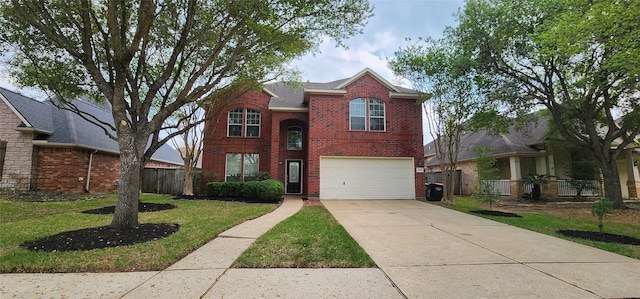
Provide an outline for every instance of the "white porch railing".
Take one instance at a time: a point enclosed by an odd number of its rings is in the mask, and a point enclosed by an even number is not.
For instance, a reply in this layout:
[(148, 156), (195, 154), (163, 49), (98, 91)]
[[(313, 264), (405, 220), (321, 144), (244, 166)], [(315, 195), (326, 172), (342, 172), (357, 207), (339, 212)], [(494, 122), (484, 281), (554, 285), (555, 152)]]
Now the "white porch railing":
[[(577, 189), (572, 186), (568, 180), (558, 180), (558, 196), (577, 196)], [(600, 196), (599, 188), (600, 184), (596, 179), (592, 181), (581, 181), (593, 186), (597, 189), (589, 188), (583, 189), (581, 193), (582, 196)]]
[(493, 190), (492, 195), (501, 195), (505, 196), (507, 195), (511, 195), (511, 193), (510, 180), (484, 180), (483, 183), (492, 184), (493, 186)]

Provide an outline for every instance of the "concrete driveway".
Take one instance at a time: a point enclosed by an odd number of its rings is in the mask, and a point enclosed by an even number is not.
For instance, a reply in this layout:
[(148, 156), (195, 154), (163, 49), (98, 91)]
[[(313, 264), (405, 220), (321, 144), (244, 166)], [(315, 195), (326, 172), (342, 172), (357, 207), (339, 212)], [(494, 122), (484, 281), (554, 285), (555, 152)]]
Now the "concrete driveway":
[(397, 200), (343, 201), (322, 201), (326, 207), (368, 253), (382, 270), (406, 297), (411, 298), (619, 298), (640, 297), (640, 261), (561, 239), (518, 228), (422, 202), (410, 200)]

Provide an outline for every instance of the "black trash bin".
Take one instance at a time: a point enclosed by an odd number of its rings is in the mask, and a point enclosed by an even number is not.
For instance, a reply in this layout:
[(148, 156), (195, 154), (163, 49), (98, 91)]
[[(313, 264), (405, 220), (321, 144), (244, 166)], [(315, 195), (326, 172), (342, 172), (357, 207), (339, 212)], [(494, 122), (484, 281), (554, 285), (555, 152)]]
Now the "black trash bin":
[(441, 201), (443, 196), (443, 184), (437, 183), (429, 183), (427, 187), (427, 200), (430, 201)]

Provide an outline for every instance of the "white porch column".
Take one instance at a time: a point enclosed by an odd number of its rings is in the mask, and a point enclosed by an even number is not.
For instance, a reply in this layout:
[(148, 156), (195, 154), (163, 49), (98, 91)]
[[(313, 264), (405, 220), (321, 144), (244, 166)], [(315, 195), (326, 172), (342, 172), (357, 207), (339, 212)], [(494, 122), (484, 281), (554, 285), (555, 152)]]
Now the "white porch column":
[[(628, 149), (624, 151), (625, 155), (626, 164), (628, 179), (628, 181), (638, 181), (640, 178), (640, 172), (638, 168), (640, 168), (638, 166), (634, 166), (634, 162), (633, 158), (632, 151)], [(635, 163), (640, 163), (640, 161), (636, 160), (637, 162)]]
[(513, 181), (515, 180), (519, 180), (522, 178), (521, 173), (520, 158), (517, 156), (513, 156), (509, 158), (510, 164), (510, 172), (511, 178), (509, 178)]

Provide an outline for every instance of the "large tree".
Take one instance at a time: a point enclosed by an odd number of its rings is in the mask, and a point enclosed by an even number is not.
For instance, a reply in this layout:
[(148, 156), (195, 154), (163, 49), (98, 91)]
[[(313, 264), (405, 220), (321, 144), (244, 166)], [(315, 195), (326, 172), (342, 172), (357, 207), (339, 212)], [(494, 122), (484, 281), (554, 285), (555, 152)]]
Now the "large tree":
[(152, 1), (33, 0), (29, 1), (10, 0), (0, 3), (0, 37), (7, 53), (13, 53), (14, 73), (22, 84), (36, 86), (51, 92), (73, 110), (73, 99), (85, 94), (109, 102), (113, 121), (104, 121), (83, 115), (102, 127), (117, 140), (120, 152), (120, 179), (116, 209), (111, 226), (118, 229), (132, 228), (138, 224), (139, 179), (145, 164), (157, 149), (189, 126), (166, 135), (162, 134), (167, 119), (186, 104), (218, 98), (228, 89), (255, 88), (257, 83), (281, 72), (284, 63), (313, 49), (327, 36), (341, 45), (344, 39), (361, 31), (372, 10), (367, 0), (313, 0), (291, 1), (284, 0), (200, 1), (196, 0)]
[(614, 202), (617, 208), (624, 207), (616, 160), (620, 153), (635, 141), (640, 131), (640, 0), (522, 0), (512, 1), (490, 0), (468, 0), (458, 16), (460, 24), (453, 30), (471, 64), (480, 75), (483, 88), (492, 99), (518, 107), (543, 107), (549, 110), (561, 136), (575, 146), (589, 151), (598, 163), (604, 179), (605, 196)]
[(457, 168), (458, 155), (461, 150), (462, 139), (466, 131), (474, 130), (481, 126), (486, 126), (480, 121), (488, 119), (488, 115), (495, 115), (486, 105), (486, 98), (478, 91), (473, 72), (456, 42), (448, 33), (444, 37), (439, 39), (429, 38), (419, 39), (418, 42), (396, 52), (395, 57), (389, 64), (395, 74), (410, 81), (415, 89), (421, 93), (421, 100), (425, 111), (429, 131), (433, 139), (433, 143), (442, 174), (442, 181), (444, 186), (443, 203), (453, 203), (455, 172)]

